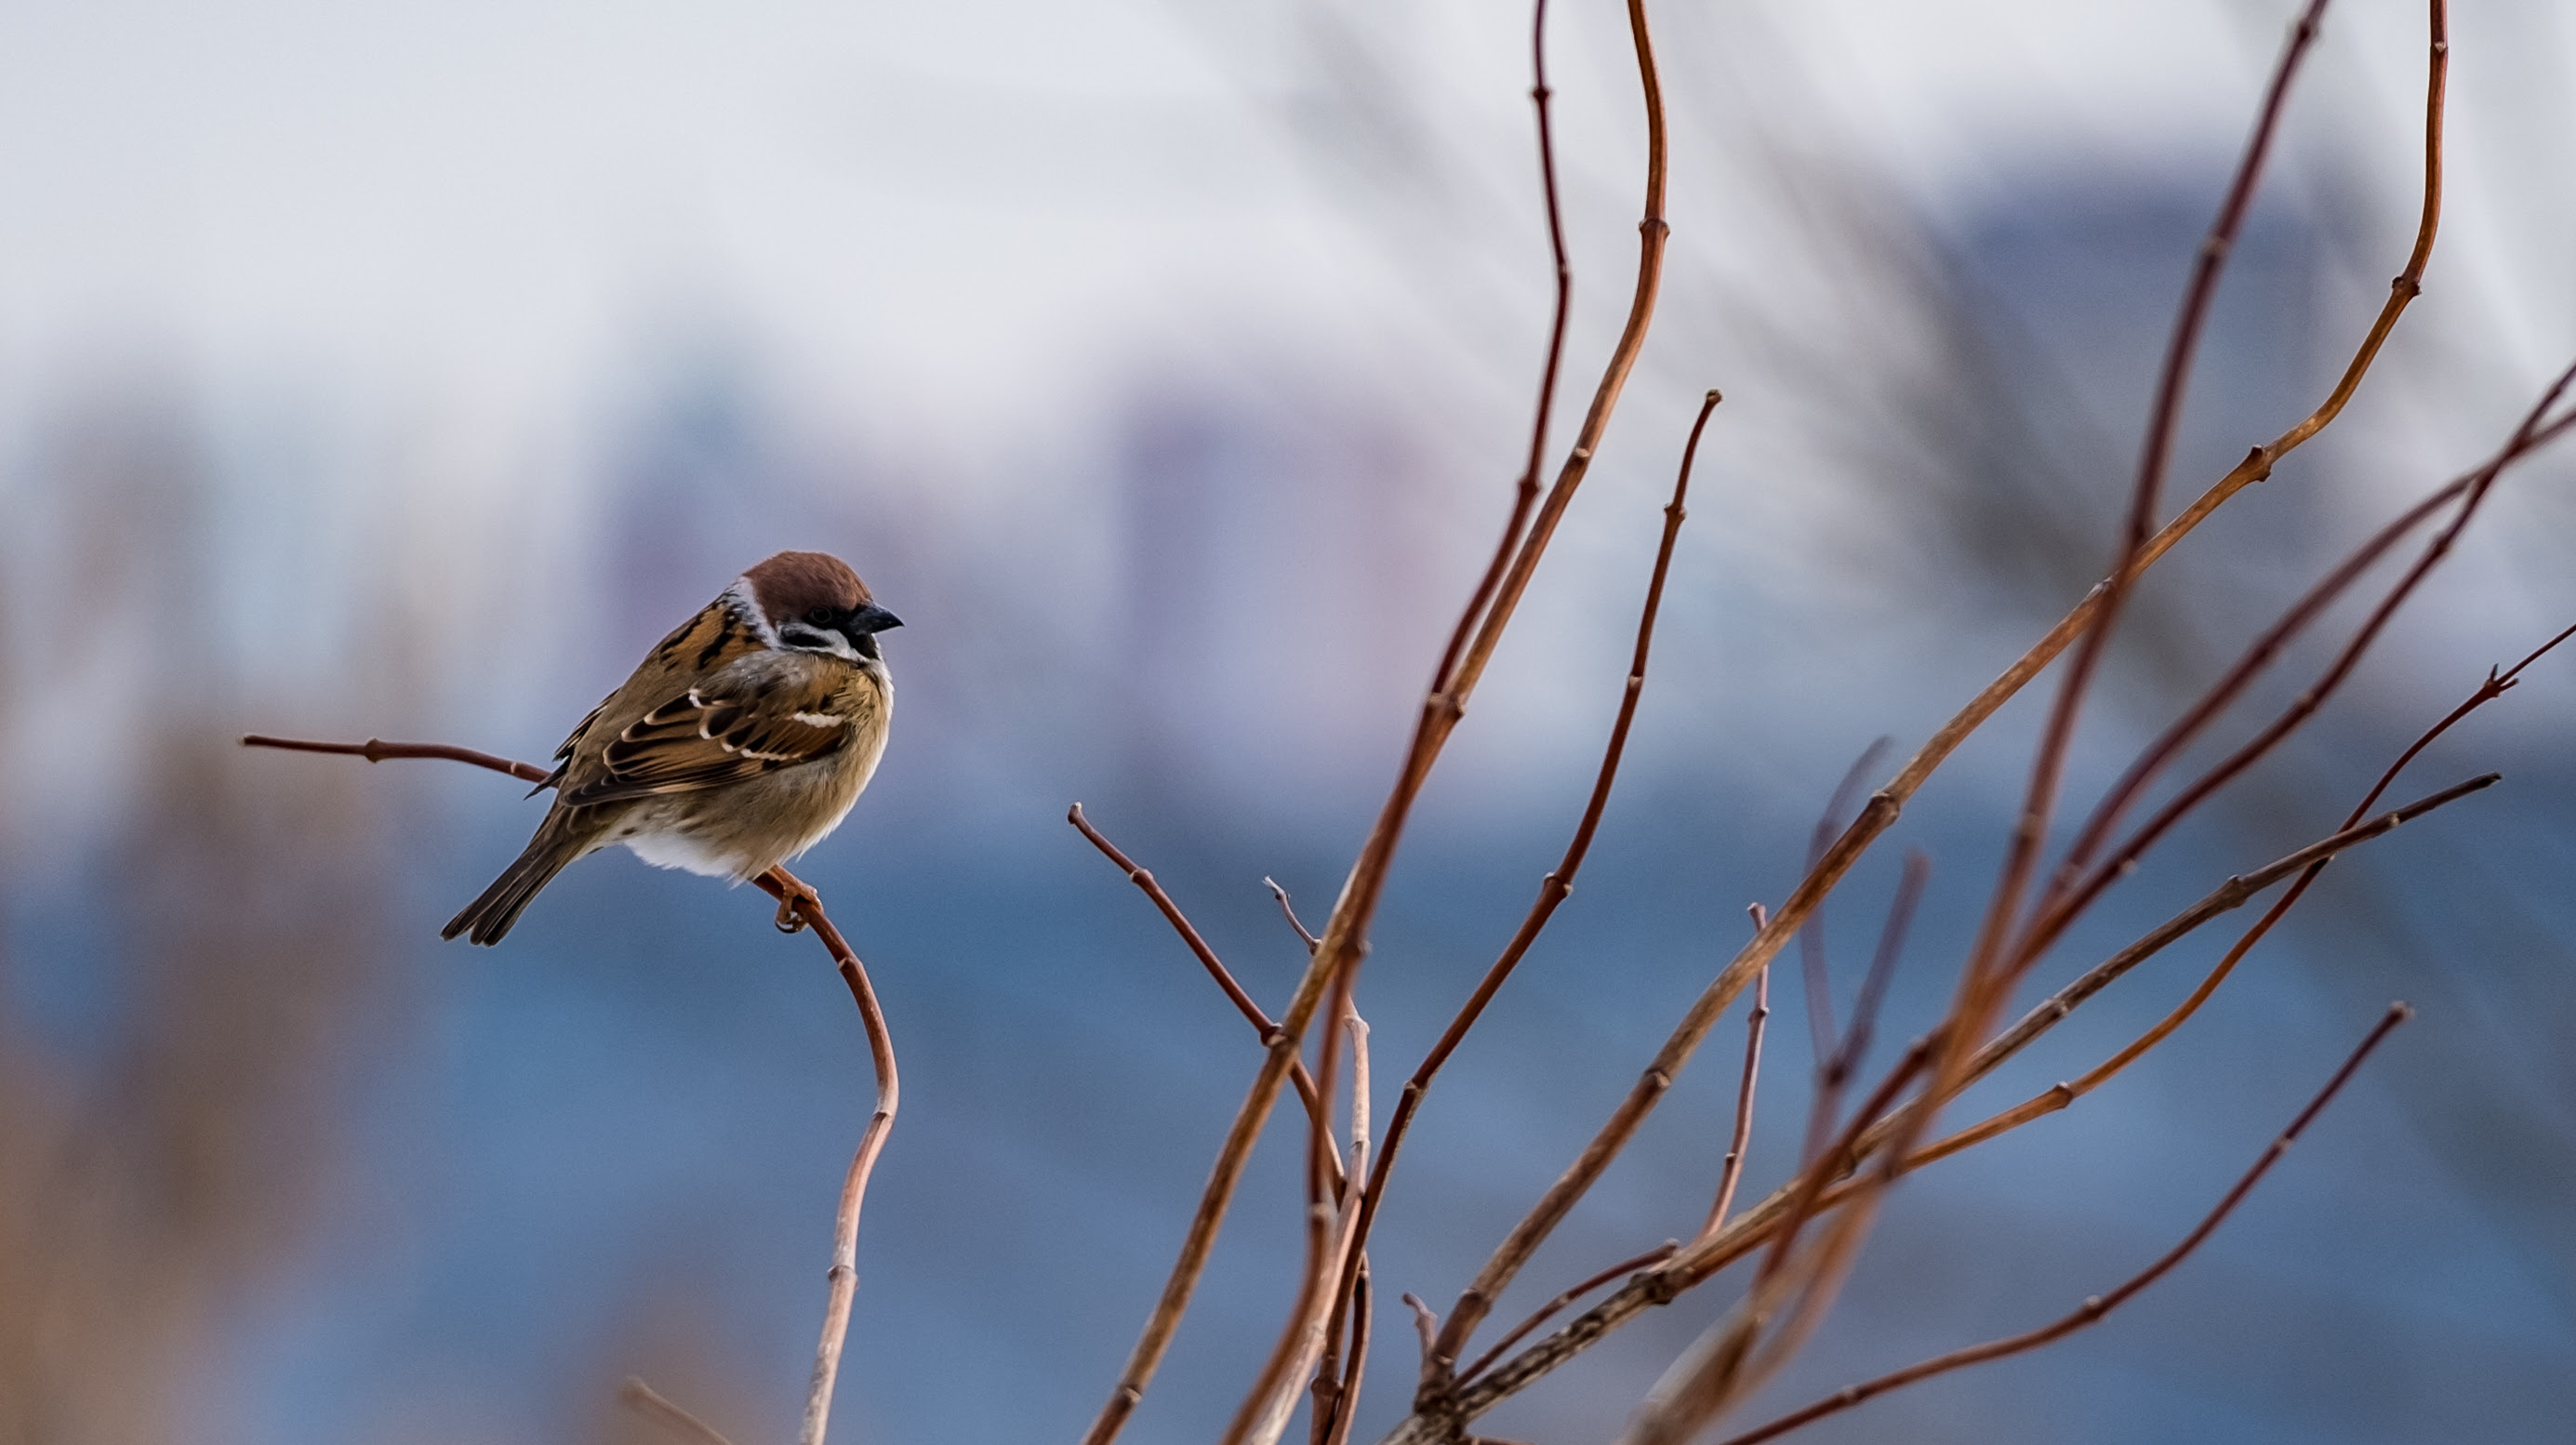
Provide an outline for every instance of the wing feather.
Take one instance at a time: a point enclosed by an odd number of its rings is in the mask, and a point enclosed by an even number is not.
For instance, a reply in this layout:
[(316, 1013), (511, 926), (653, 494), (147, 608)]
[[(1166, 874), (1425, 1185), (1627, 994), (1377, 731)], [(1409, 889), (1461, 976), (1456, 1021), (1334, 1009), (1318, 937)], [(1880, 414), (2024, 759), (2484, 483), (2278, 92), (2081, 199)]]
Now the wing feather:
[(812, 685), (787, 687), (702, 684), (649, 710), (602, 748), (598, 773), (564, 792), (563, 802), (578, 806), (715, 787), (829, 757), (848, 743), (852, 720), (835, 709), (829, 683), (817, 678)]

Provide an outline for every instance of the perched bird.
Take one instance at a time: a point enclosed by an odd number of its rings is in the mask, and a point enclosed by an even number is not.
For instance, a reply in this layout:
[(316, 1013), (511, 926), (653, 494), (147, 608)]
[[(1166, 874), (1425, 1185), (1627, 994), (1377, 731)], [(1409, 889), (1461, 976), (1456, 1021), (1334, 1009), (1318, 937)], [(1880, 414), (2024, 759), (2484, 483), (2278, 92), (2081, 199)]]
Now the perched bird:
[(555, 754), (555, 803), (518, 860), (441, 931), (489, 946), (503, 938), (535, 894), (575, 859), (622, 842), (648, 863), (741, 881), (759, 876), (827, 836), (847, 814), (877, 768), (887, 738), (892, 688), (875, 634), (901, 625), (845, 563), (825, 553), (786, 550), (760, 562), (658, 645), (623, 684), (578, 724)]

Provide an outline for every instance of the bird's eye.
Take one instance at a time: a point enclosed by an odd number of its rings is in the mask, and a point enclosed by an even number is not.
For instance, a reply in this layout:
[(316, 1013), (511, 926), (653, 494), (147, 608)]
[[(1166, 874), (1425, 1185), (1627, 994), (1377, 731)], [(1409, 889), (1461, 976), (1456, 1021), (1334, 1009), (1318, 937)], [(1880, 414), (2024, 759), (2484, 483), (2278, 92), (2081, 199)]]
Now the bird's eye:
[(817, 607), (810, 610), (806, 615), (807, 621), (818, 626), (825, 625), (831, 620), (832, 614), (828, 608)]

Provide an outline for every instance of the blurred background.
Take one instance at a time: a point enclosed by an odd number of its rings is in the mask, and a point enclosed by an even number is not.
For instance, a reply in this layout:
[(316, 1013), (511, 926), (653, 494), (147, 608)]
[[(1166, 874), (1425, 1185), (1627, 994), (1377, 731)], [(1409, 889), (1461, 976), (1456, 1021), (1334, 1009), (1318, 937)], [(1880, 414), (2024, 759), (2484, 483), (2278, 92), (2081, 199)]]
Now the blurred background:
[[(1547, 276), (1519, 8), (1461, 4), (327, 5), (13, 2), (0, 22), (0, 1184), (0, 1443), (641, 1441), (613, 1394), (635, 1372), (747, 1444), (791, 1431), (819, 1317), (833, 1197), (867, 1107), (866, 1050), (814, 943), (773, 934), (766, 898), (604, 854), (568, 872), (497, 951), (438, 944), (435, 928), (513, 856), (544, 805), (457, 766), (243, 753), (237, 733), (442, 739), (535, 760), (671, 626), (776, 547), (836, 551), (909, 623), (887, 641), (902, 700), (888, 763), (852, 819), (803, 864), (874, 971), (897, 1033), (906, 1105), (869, 1201), (839, 1440), (1072, 1440), (1131, 1347), (1257, 1049), (1147, 904), (1061, 821), (1072, 800), (1167, 882), (1257, 996), (1277, 1007), (1303, 957), (1260, 884), (1273, 874), (1320, 920), (1392, 772), (1418, 690), (1508, 504), (1546, 328)], [(1672, 265), (1656, 330), (1605, 450), (1414, 827), (1362, 985), (1385, 1107), (1562, 848), (1612, 712), (1671, 468), (1700, 391), (1721, 386), (1630, 761), (1580, 892), (1431, 1095), (1375, 1243), (1378, 1288), (1445, 1301), (1589, 1132), (1744, 931), (1744, 904), (1785, 894), (1833, 782), (1880, 735), (1908, 750), (2081, 594), (2108, 557), (2162, 333), (2292, 7), (2188, 0), (1779, 1), (1655, 9), (1672, 112)], [(2567, 656), (2430, 752), (2396, 797), (2500, 767), (2508, 782), (2347, 858), (2174, 1043), (2077, 1107), (1906, 1183), (1836, 1316), (1748, 1419), (1923, 1355), (2050, 1319), (2161, 1253), (2252, 1160), (2393, 996), (2421, 1013), (2213, 1243), (2134, 1307), (2060, 1347), (1873, 1403), (1809, 1439), (2559, 1440), (2576, 1365), (2576, 923)], [(2495, 0), (2454, 20), (2449, 205), (2425, 292), (2346, 418), (2179, 551), (2141, 594), (2077, 758), (2095, 788), (2338, 553), (2494, 445), (2576, 344), (2576, 31), (2543, 0)], [(2422, 7), (2357, 0), (2331, 17), (2215, 317), (2170, 493), (2187, 497), (2321, 398), (2406, 256), (2420, 185)], [(2320, 722), (2171, 843), (2045, 966), (2049, 988), (2220, 880), (2326, 833), (2421, 727), (2576, 615), (2565, 457), (2514, 473), (2459, 554)], [(1828, 916), (1848, 992), (1906, 844), (1937, 869), (1882, 1038), (1935, 1016), (1997, 858), (2038, 712), (2038, 689), (1946, 768)], [(1642, 130), (1618, 7), (1561, 5), (1551, 32), (1576, 299), (1561, 445), (1627, 300)], [(1210, 1438), (1268, 1347), (1298, 1261), (1296, 1139), (1274, 1128), (1132, 1441)], [(1704, 1057), (1495, 1318), (1697, 1221), (1723, 1153), (1734, 1066)], [(1725, 1282), (1642, 1321), (1485, 1423), (1514, 1439), (1600, 1441), (1732, 1290)], [(2215, 928), (2136, 973), (1969, 1101), (1977, 1114), (2088, 1067), (2173, 1003), (2234, 934)], [(1783, 1177), (1805, 1105), (1797, 991), (1784, 973), (1749, 1188)], [(1361, 1439), (1401, 1414), (1415, 1346), (1387, 1303)], [(2312, 646), (2227, 720), (2242, 738), (2320, 665)]]

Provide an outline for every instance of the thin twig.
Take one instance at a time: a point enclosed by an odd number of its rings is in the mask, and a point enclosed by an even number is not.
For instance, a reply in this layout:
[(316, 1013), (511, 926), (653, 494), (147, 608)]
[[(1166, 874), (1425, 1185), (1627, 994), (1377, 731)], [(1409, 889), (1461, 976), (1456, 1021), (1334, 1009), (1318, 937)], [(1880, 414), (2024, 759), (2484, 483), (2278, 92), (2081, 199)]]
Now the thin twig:
[(1327, 1427), (1318, 1437), (1318, 1445), (1347, 1445), (1355, 1425), (1357, 1396), (1364, 1381), (1372, 1324), (1372, 1307), (1370, 1281), (1366, 1255), (1362, 1253), (1349, 1320), (1350, 1342), (1345, 1371), (1335, 1396), (1335, 1406)]
[(1917, 850), (1908, 853), (1870, 969), (1856, 998), (1852, 1023), (1828, 1070), (1828, 1083), (1837, 1090), (1844, 1086), (1866, 1056), (1873, 1037), (1875, 1022), (1932, 868), (1929, 855)]
[(1877, 1011), (1928, 877), (1930, 858), (1917, 849), (1908, 853), (1869, 971), (1856, 1000), (1850, 1029), (1838, 1043), (1828, 1034), (1817, 1053), (1816, 1081), (1806, 1138), (1800, 1157), (1802, 1166), (1813, 1161), (1838, 1116), (1842, 1094), (1871, 1041)]
[[(1321, 1357), (1315, 1362), (1312, 1383), (1312, 1434), (1318, 1445), (1332, 1433), (1335, 1419), (1344, 1412), (1345, 1392), (1357, 1388), (1354, 1377), (1345, 1373), (1341, 1355), (1343, 1333), (1337, 1316), (1327, 1312), (1322, 1321), (1323, 1341)], [(1372, 1093), (1368, 1027), (1355, 1008), (1345, 1007), (1344, 1019), (1353, 1043), (1353, 1095), (1350, 1119), (1350, 1157), (1343, 1176), (1346, 1180), (1363, 1180), (1367, 1173)], [(1339, 1205), (1341, 1217), (1347, 1225), (1357, 1204), (1356, 1191), (1346, 1183)], [(1368, 1268), (1365, 1254), (1353, 1251), (1350, 1265), (1355, 1276), (1364, 1277)], [(1364, 1284), (1354, 1283), (1353, 1311), (1365, 1311)], [(1364, 1339), (1353, 1347), (1364, 1348), (1365, 1320), (1354, 1320), (1353, 1332)]]
[[(620, 1401), (632, 1410), (701, 1445), (731, 1445), (726, 1437), (689, 1412), (657, 1393), (639, 1377), (629, 1376), (622, 1383), (619, 1390)], [(413, 754), (410, 756), (433, 756), (428, 754)], [(318, 748), (313, 751), (330, 751)]]
[(1769, 1251), (1759, 1272), (1765, 1280), (1786, 1270), (1801, 1227), (1812, 1217), (1826, 1188), (1852, 1168), (1862, 1156), (1867, 1124), (1891, 1113), (1907, 1088), (1947, 1043), (1936, 1033), (1916, 1042), (1851, 1119), (1827, 1151), (1811, 1162), (1794, 1182), (1786, 1216), (1771, 1238)]
[[(1140, 866), (1090, 822), (1079, 801), (1070, 806), (1066, 819), (1152, 901), (1222, 991), (1267, 1045), (1280, 1029), (1236, 979), (1148, 868)], [(1301, 1059), (1291, 1064), (1290, 1077), (1313, 1124), (1322, 1128), (1325, 1105), (1314, 1077)], [(1339, 1189), (1338, 1172), (1332, 1173), (1331, 1188)], [(1272, 887), (1284, 901), (1284, 891)]]
[(1695, 1240), (1712, 1237), (1723, 1227), (1739, 1183), (1748, 1145), (1766, 1021), (1768, 1016), (1768, 967), (1757, 976), (1754, 1004), (1748, 1014), (1746, 1047), (1729, 1146), (1723, 1161), (1720, 1181), (1708, 1216)]
[(1426, 1371), (1433, 1356), (1439, 1324), (1439, 1315), (1417, 1295), (1408, 1291), (1400, 1296), (1402, 1302), (1408, 1307), (1414, 1322)]
[(1531, 28), (1532, 90), (1542, 194), (1551, 251), (1554, 296), (1548, 343), (1532, 417), (1525, 465), (1515, 485), (1514, 501), (1502, 538), (1452, 632), (1434, 675), (1433, 692), (1447, 695), (1452, 689), (1460, 661), (1476, 626), (1482, 622), (1509, 563), (1520, 548), (1530, 513), (1538, 501), (1570, 316), (1572, 274), (1556, 174), (1551, 105), (1553, 92), (1547, 81), (1545, 40), (1547, 0), (1533, 0)]
[[(1817, 908), (1797, 935), (1801, 951), (1802, 981), (1810, 1033), (1811, 1056), (1820, 1079), (1835, 1049), (1836, 1032), (1822, 907)], [(1812, 830), (1804, 867), (1813, 871), (1844, 827), (1870, 775), (1877, 771), (1894, 740), (1881, 735), (1862, 752), (1840, 780)], [(1811, 1135), (1800, 1157), (1811, 1157), (1822, 1138)]]
[(1304, 943), (1310, 955), (1320, 942), (1319, 938), (1304, 925), (1296, 913), (1287, 890), (1274, 879), (1266, 875), (1262, 881), (1272, 894), (1284, 918)]
[(1817, 1403), (1725, 1441), (1722, 1445), (1753, 1445), (1898, 1388), (1941, 1373), (2035, 1349), (2095, 1323), (2164, 1277), (2211, 1236), (2330, 1102), (2389, 1032), (2412, 1016), (2412, 1010), (2403, 1002), (2392, 1005), (2319, 1093), (2188, 1235), (2159, 1259), (2106, 1294), (2090, 1297), (2074, 1312), (2039, 1329), (1959, 1350), (1839, 1391)]
[(1755, 1359), (1755, 1347), (1775, 1314), (1793, 1299), (1799, 1302), (1785, 1335), (1800, 1335), (1837, 1279), (1836, 1264), (1849, 1256), (1852, 1210), (1847, 1210), (1818, 1246), (1801, 1254), (1792, 1252), (1800, 1226), (1815, 1212), (1829, 1182), (1848, 1166), (1863, 1122), (1891, 1108), (1934, 1055), (1939, 1039), (1930, 1036), (1913, 1045), (1829, 1149), (1801, 1170), (1782, 1225), (1773, 1236), (1771, 1250), (1744, 1297), (1672, 1364), (1620, 1438), (1623, 1445), (1677, 1445), (1758, 1382), (1765, 1370)]
[[(1347, 1168), (1335, 1176), (1348, 1181), (1330, 1207), (1319, 1202), (1309, 1207), (1309, 1254), (1297, 1295), (1272, 1354), (1259, 1373), (1219, 1445), (1276, 1445), (1294, 1409), (1300, 1379), (1316, 1380), (1338, 1335), (1332, 1288), (1342, 1276), (1345, 1261), (1358, 1268), (1354, 1253), (1357, 1194), (1366, 1175), (1369, 1134), (1367, 1024), (1343, 995), (1339, 1015), (1353, 1049), (1353, 1100), (1350, 1118), (1351, 1154)], [(1319, 1067), (1326, 1079), (1336, 1076), (1329, 1051)], [(1316, 1148), (1330, 1150), (1329, 1137), (1318, 1137)], [(1320, 1377), (1338, 1378), (1338, 1365)]]
[(509, 775), (524, 781), (543, 785), (553, 775), (538, 766), (454, 745), (387, 742), (371, 738), (362, 744), (310, 741), (251, 734), (241, 737), (243, 746), (361, 757), (372, 763), (392, 759), (426, 759), (459, 761)]
[(1500, 1357), (1512, 1345), (1576, 1300), (1605, 1284), (1666, 1260), (1679, 1249), (1679, 1241), (1666, 1240), (1659, 1246), (1606, 1268), (1566, 1289), (1507, 1332), (1481, 1356), (1459, 1370), (1457, 1380), (1471, 1380)]

